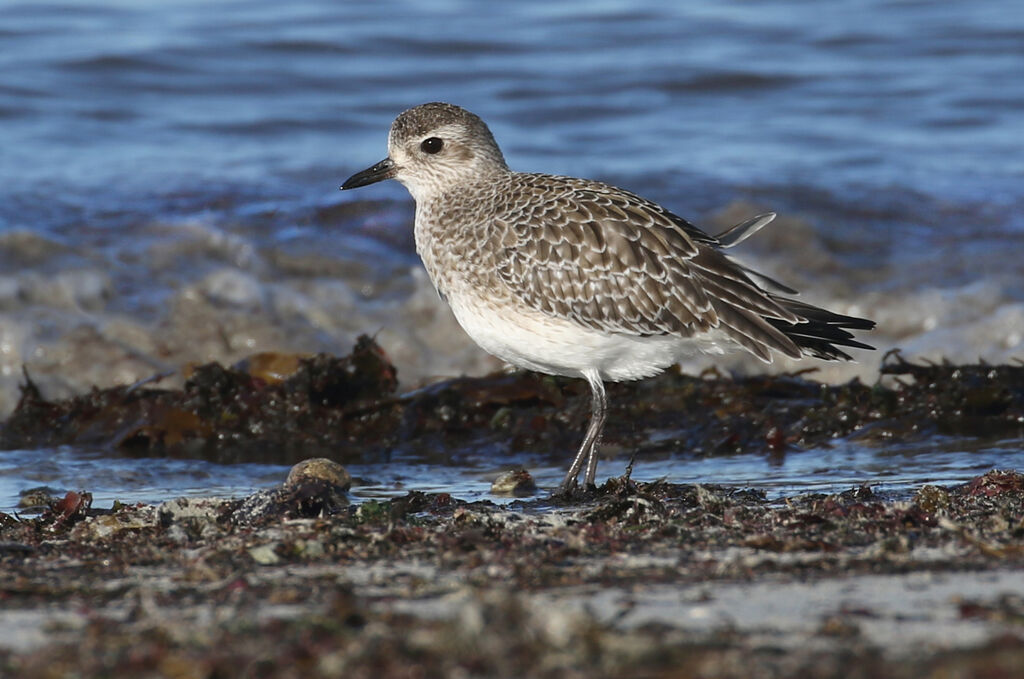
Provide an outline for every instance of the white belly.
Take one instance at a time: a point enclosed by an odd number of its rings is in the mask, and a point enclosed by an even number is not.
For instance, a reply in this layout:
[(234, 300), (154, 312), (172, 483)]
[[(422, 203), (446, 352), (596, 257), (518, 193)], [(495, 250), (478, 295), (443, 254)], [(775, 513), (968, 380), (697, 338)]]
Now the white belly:
[(566, 319), (557, 318), (526, 308), (494, 304), (474, 294), (452, 295), (448, 300), (459, 323), (471, 338), (486, 351), (511, 364), (543, 373), (577, 377), (582, 377), (585, 370), (596, 369), (604, 381), (628, 381), (652, 376), (683, 359), (699, 353), (721, 353), (732, 348), (732, 343), (716, 337), (716, 333), (709, 333), (696, 340), (667, 335), (647, 337), (608, 333), (584, 327)]

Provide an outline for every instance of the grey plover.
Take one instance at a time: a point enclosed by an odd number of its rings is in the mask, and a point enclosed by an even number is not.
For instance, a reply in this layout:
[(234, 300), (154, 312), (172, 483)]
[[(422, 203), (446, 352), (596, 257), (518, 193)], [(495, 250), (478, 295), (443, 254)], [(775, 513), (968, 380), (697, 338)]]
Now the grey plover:
[(351, 189), (393, 178), (404, 184), (415, 200), (415, 244), (433, 284), (469, 336), (485, 350), (507, 362), (529, 370), (586, 379), (592, 391), (591, 417), (585, 437), (562, 483), (561, 491), (571, 492), (585, 463), (585, 485), (595, 484), (598, 445), (606, 417), (607, 402), (603, 382), (635, 380), (652, 376), (694, 353), (742, 348), (768, 363), (775, 352), (794, 358), (806, 355), (828, 360), (851, 359), (840, 347), (873, 348), (855, 340), (849, 330), (870, 330), (874, 321), (834, 313), (787, 297), (793, 290), (734, 261), (722, 253), (768, 223), (775, 214), (760, 215), (714, 238), (661, 206), (632, 193), (598, 181), (511, 171), (487, 125), (477, 115), (447, 103), (427, 103), (402, 112), (390, 127), (387, 158), (348, 179), (340, 188)]

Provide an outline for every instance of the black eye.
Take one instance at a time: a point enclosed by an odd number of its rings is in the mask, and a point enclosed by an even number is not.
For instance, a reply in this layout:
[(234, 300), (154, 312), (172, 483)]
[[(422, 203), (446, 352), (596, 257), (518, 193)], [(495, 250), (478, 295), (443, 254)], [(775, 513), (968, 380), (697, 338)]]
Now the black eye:
[(443, 140), (437, 137), (430, 137), (421, 142), (420, 148), (424, 152), (430, 154), (435, 154), (441, 151), (444, 144)]

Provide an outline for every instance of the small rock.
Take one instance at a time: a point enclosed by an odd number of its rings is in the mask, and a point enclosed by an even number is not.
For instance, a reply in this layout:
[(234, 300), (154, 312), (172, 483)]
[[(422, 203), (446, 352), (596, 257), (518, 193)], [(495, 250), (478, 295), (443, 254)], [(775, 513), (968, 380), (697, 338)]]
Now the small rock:
[(277, 543), (270, 543), (250, 548), (248, 552), (255, 562), (262, 565), (272, 565), (281, 562), (281, 557), (276, 553)]
[(50, 505), (57, 501), (61, 492), (47, 487), (37, 487), (21, 491), (17, 506), (20, 509), (31, 509), (40, 511)]
[(213, 497), (207, 498), (194, 498), (184, 497), (166, 501), (157, 507), (157, 515), (160, 525), (167, 527), (177, 521), (184, 520), (190, 520), (215, 521), (223, 510), (226, 500), (222, 498)]
[(498, 477), (492, 484), (491, 489), (492, 493), (500, 495), (513, 495), (520, 496), (531, 495), (537, 491), (537, 486), (531, 474), (526, 469), (515, 469), (507, 472)]
[(333, 485), (343, 492), (348, 490), (351, 485), (351, 476), (343, 466), (329, 458), (312, 458), (300, 462), (292, 467), (285, 482), (284, 487), (288, 489), (296, 487), (307, 481), (314, 480), (320, 480), (325, 481)]
[(141, 529), (153, 524), (155, 512), (150, 508), (143, 510), (113, 514), (108, 514), (92, 517), (76, 526), (72, 534), (73, 539), (84, 540), (99, 540), (109, 537), (126, 529)]
[(308, 354), (271, 352), (261, 352), (249, 356), (233, 365), (233, 369), (250, 375), (270, 384), (278, 384), (294, 376), (301, 366), (302, 360), (312, 358)]
[(697, 501), (701, 508), (711, 513), (718, 514), (722, 512), (728, 503), (726, 498), (722, 494), (716, 490), (697, 484), (695, 487)]
[(295, 545), (296, 553), (306, 558), (313, 559), (321, 558), (325, 553), (324, 544), (318, 540), (298, 540)]
[(930, 484), (925, 484), (918, 492), (913, 501), (923, 510), (931, 514), (948, 509), (950, 505), (950, 497), (948, 492), (944, 489)]

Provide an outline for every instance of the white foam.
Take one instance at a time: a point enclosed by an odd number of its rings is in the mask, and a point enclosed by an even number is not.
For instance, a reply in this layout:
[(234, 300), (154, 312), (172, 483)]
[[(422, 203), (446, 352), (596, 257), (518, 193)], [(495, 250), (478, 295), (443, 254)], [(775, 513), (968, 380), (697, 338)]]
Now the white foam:
[[(31, 241), (27, 247), (35, 254), (30, 267), (0, 276), (0, 413), (10, 412), (17, 400), (23, 362), (46, 397), (58, 397), (135, 381), (188, 362), (219, 361), (228, 365), (258, 351), (347, 353), (359, 333), (373, 335), (398, 368), (399, 379), (409, 388), (429, 378), (484, 374), (500, 368), (501, 362), (485, 353), (465, 334), (418, 264), (405, 268), (346, 260), (343, 255), (318, 251), (309, 255), (287, 253), (288, 265), (283, 272), (265, 263), (278, 257), (272, 246), (258, 247), (254, 240), (197, 221), (180, 224), (151, 224), (144, 230), (145, 256), (127, 266), (63, 266), (68, 251), (56, 243)], [(815, 369), (812, 378), (835, 383), (857, 377), (873, 383), (884, 351), (899, 347), (909, 359), (1004, 362), (1024, 356), (1024, 303), (1010, 282), (994, 277), (959, 286), (921, 285), (919, 276), (883, 264), (871, 273), (834, 269), (826, 274), (779, 270), (775, 254), (763, 261), (744, 256), (742, 260), (807, 291), (801, 299), (839, 312), (876, 319), (877, 330), (857, 335), (879, 351), (851, 350), (857, 363), (778, 359), (771, 367), (744, 353), (693, 357), (682, 366), (694, 374), (710, 366), (742, 373)], [(877, 278), (871, 286), (850, 283), (873, 275)], [(9, 235), (4, 244), (9, 250), (22, 241)]]

